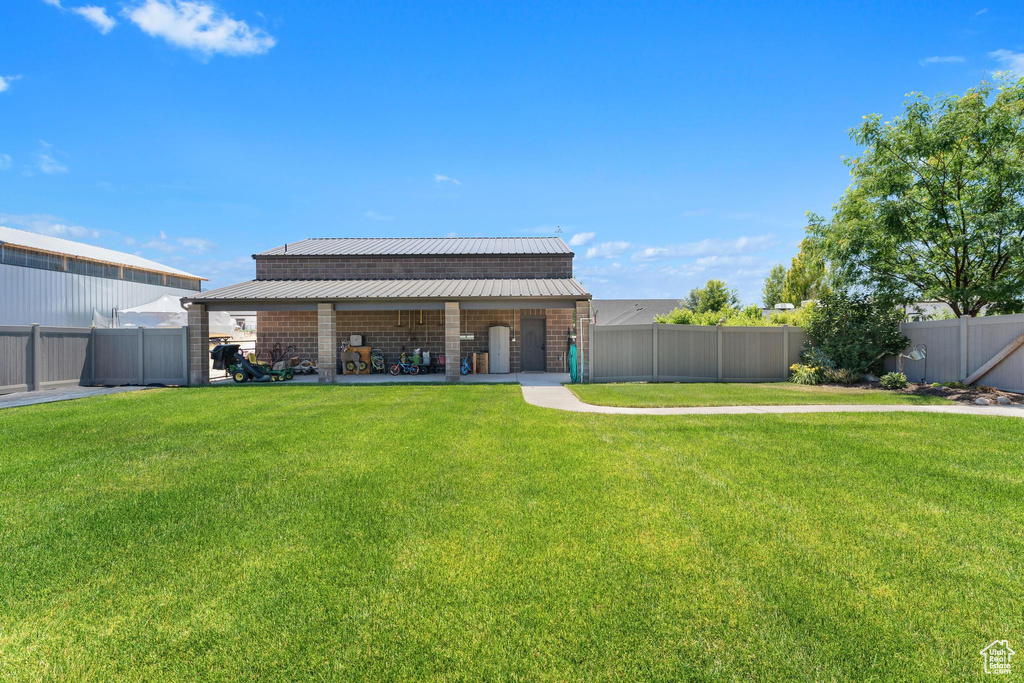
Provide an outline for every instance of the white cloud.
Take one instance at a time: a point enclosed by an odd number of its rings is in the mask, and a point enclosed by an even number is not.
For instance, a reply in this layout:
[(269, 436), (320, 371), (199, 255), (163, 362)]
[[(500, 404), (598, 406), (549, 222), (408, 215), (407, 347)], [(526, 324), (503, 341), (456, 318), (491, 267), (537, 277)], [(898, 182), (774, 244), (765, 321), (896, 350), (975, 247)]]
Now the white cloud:
[(1024, 74), (1024, 53), (1016, 53), (1010, 50), (1002, 49), (990, 52), (989, 56), (995, 59), (1007, 70), (1020, 74)]
[(378, 221), (388, 221), (393, 220), (394, 216), (383, 215), (372, 210), (367, 210), (364, 214), (365, 217), (371, 220)]
[(595, 232), (583, 232), (574, 234), (570, 239), (568, 243), (572, 246), (583, 246), (591, 242), (595, 236)]
[(742, 237), (731, 240), (725, 240), (717, 238), (710, 238), (696, 242), (684, 243), (662, 247), (648, 247), (636, 252), (631, 256), (631, 260), (636, 262), (653, 261), (662, 259), (722, 255), (732, 255), (760, 251), (776, 245), (778, 241), (773, 235), (762, 235), (751, 237)]
[(13, 75), (9, 76), (0, 76), (0, 92), (3, 92), (9, 89), (12, 82), (21, 78), (21, 75)]
[(940, 64), (963, 63), (967, 60), (962, 56), (931, 56), (920, 60), (919, 63), (922, 66), (926, 66)]
[(588, 249), (586, 253), (586, 258), (602, 258), (611, 259), (616, 258), (630, 248), (630, 243), (623, 241), (613, 241), (602, 243)]
[(974, 13), (977, 16), (983, 15), (989, 11), (988, 8), (983, 8)]
[(107, 14), (105, 7), (89, 5), (70, 9), (71, 11), (83, 17), (95, 26), (104, 35), (108, 33), (116, 26), (117, 22)]
[(449, 182), (455, 185), (461, 185), (461, 182), (457, 179), (441, 174), (435, 174), (434, 176), (435, 182), (440, 183)]
[(63, 219), (47, 214), (0, 214), (0, 224), (41, 234), (67, 238), (96, 238), (100, 237), (100, 231), (68, 223)]
[(246, 56), (266, 53), (276, 44), (276, 40), (264, 30), (251, 27), (244, 21), (234, 19), (216, 10), (212, 5), (184, 0), (146, 0), (140, 5), (125, 8), (122, 13), (148, 35), (162, 38), (173, 45), (198, 52), (208, 56), (218, 53), (235, 56)]
[(11, 169), (12, 163), (12, 159), (10, 155), (6, 154), (0, 154), (0, 171), (7, 170)]
[[(214, 249), (216, 245), (213, 241), (202, 238), (190, 237), (178, 238), (177, 242), (186, 249), (197, 254), (205, 253)], [(165, 234), (161, 232), (162, 237)]]
[(66, 173), (70, 170), (67, 165), (57, 160), (48, 153), (43, 152), (36, 155), (38, 169), (45, 174), (62, 174)]

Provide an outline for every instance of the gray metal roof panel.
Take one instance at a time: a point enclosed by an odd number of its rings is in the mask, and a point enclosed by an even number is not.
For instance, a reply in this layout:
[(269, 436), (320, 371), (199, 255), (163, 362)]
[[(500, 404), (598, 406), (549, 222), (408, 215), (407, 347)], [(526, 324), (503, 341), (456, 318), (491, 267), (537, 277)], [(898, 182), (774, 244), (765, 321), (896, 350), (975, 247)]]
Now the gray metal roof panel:
[(561, 279), (480, 279), (404, 280), (252, 280), (205, 292), (188, 298), (195, 302), (237, 300), (293, 300), (376, 299), (440, 299), (463, 298), (563, 298), (567, 297), (590, 298), (589, 294), (574, 278)]
[(573, 253), (561, 238), (554, 237), (478, 238), (456, 238), (310, 238), (291, 243), (262, 252), (253, 256), (371, 256), (398, 255), (405, 256), (430, 255), (552, 255)]

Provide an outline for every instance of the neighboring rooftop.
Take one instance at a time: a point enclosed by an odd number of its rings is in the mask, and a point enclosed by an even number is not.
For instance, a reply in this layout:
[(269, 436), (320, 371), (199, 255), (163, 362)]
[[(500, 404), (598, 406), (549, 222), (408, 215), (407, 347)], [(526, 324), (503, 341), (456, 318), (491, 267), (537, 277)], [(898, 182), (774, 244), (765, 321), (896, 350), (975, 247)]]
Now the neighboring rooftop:
[(296, 300), (319, 301), (335, 299), (433, 299), (511, 297), (540, 298), (586, 298), (590, 296), (575, 279), (427, 279), (405, 280), (253, 280), (205, 292), (188, 299), (192, 301), (257, 300)]
[(573, 253), (561, 238), (555, 237), (475, 238), (310, 238), (265, 251), (253, 256), (380, 256), (393, 255), (400, 256), (469, 255), (552, 255)]
[(205, 279), (181, 270), (135, 255), (88, 244), (11, 228), (0, 225), (0, 245), (7, 245), (24, 249), (52, 254), (63, 255), (104, 263), (197, 279)]
[(592, 304), (597, 325), (612, 325), (645, 324), (653, 322), (655, 316), (666, 314), (679, 307), (679, 299), (593, 299)]

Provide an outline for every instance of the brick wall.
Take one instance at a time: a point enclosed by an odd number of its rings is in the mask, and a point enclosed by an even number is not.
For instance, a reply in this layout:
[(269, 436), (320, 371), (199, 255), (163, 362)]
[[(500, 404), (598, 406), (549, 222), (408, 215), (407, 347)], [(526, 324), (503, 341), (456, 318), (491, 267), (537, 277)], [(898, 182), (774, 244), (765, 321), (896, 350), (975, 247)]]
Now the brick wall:
[[(411, 354), (414, 349), (428, 350), (433, 355), (445, 354), (444, 310), (423, 310), (421, 319), (419, 311), (399, 311), (335, 311), (337, 341), (346, 341), (351, 334), (363, 334), (365, 344), (382, 350), (389, 365), (395, 362), (403, 351)], [(547, 323), (546, 358), (548, 372), (564, 372), (567, 349), (567, 332), (572, 323), (573, 309), (477, 310), (462, 309), (460, 313), (460, 325), (462, 333), (474, 333), (475, 340), (461, 342), (461, 356), (477, 352), (486, 352), (489, 344), (488, 328), (494, 325), (514, 326), (516, 337), (510, 348), (510, 371), (519, 372), (521, 336), (518, 323), (522, 315), (545, 315)], [(317, 315), (316, 311), (258, 312), (257, 352), (261, 358), (277, 342), (283, 347), (294, 345), (299, 358), (317, 358)]]
[(284, 349), (291, 345), (295, 346), (295, 354), (301, 359), (315, 360), (317, 356), (317, 311), (257, 311), (257, 336), (256, 351), (261, 361), (267, 359), (266, 353), (278, 343)]
[(256, 257), (256, 279), (429, 279), (448, 278), (461, 279), (484, 278), (572, 278), (572, 256), (567, 255), (527, 256), (455, 256), (407, 257)]

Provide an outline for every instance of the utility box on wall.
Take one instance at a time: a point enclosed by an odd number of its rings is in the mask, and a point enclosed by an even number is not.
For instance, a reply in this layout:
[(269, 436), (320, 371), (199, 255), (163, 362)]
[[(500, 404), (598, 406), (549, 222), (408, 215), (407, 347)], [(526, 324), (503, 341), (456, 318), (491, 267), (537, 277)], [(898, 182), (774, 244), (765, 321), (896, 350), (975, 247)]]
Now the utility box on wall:
[(490, 373), (497, 374), (506, 374), (510, 372), (510, 329), (506, 326), (493, 326), (489, 328), (489, 367)]

